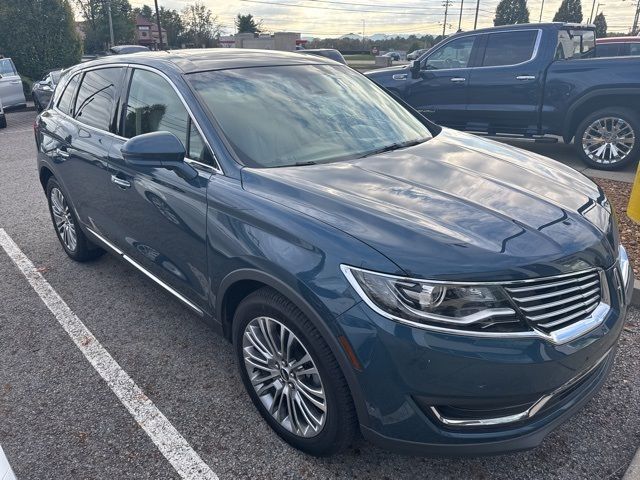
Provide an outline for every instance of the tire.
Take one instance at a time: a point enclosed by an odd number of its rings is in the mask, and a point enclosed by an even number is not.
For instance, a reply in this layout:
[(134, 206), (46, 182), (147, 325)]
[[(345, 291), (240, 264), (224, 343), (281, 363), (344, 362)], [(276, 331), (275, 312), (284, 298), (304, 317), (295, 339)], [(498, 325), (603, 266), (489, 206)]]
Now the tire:
[(589, 114), (578, 126), (575, 133), (574, 143), (578, 154), (583, 161), (590, 167), (601, 170), (614, 170), (619, 169), (637, 160), (640, 155), (640, 118), (634, 111), (620, 107), (608, 107)]
[(3, 113), (1, 116), (0, 114), (0, 129), (3, 129), (7, 127), (6, 117)]
[[(68, 256), (74, 260), (80, 262), (85, 262), (98, 258), (106, 252), (91, 242), (86, 236), (80, 227), (75, 213), (69, 202), (67, 202), (66, 195), (56, 180), (52, 176), (47, 183), (46, 191), (50, 213), (54, 228), (59, 241)], [(59, 227), (61, 219), (64, 223), (61, 225), (69, 225), (66, 237), (64, 233), (65, 227)], [(72, 237), (71, 235), (75, 235), (75, 241), (71, 241)]]
[[(272, 429), (284, 440), (295, 448), (315, 456), (328, 456), (346, 449), (352, 442), (357, 432), (357, 417), (346, 381), (335, 358), (327, 344), (308, 318), (287, 299), (272, 289), (264, 287), (247, 296), (237, 308), (233, 322), (233, 341), (241, 378), (248, 393), (259, 412)], [(280, 335), (285, 332), (286, 345), (292, 338), (289, 359), (292, 363), (303, 358), (306, 350), (311, 360), (289, 370), (285, 357), (270, 357), (274, 362), (278, 361), (281, 368), (271, 363), (261, 351), (274, 352), (272, 348), (263, 346), (270, 343), (260, 326), (266, 328), (276, 340), (269, 345), (279, 343)], [(307, 399), (308, 387), (317, 391), (312, 398), (318, 403), (324, 403), (324, 413)], [(306, 412), (311, 412), (314, 420), (307, 422), (303, 413), (302, 400), (306, 406)], [(250, 378), (270, 378), (254, 387)], [(288, 415), (289, 398), (294, 405), (295, 415)], [(273, 415), (267, 407), (268, 403), (280, 406)], [(312, 372), (315, 366), (318, 375), (303, 374), (299, 372)], [(254, 364), (249, 364), (245, 358), (251, 354)], [(317, 392), (324, 392), (324, 400), (319, 396)], [(253, 345), (263, 345), (262, 351)], [(291, 422), (289, 417), (293, 417), (298, 422)], [(253, 365), (262, 365), (258, 369)], [(264, 389), (259, 396), (259, 389)]]

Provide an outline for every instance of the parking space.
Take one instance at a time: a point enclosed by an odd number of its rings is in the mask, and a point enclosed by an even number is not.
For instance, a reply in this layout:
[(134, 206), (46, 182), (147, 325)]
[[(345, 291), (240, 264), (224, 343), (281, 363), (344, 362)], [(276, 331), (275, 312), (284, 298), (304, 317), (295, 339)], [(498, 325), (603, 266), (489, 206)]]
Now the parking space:
[[(108, 255), (86, 265), (69, 261), (55, 237), (36, 170), (33, 131), (34, 112), (13, 112), (8, 115), (9, 128), (0, 131), (0, 226), (54, 290), (181, 437), (218, 478), (456, 478), (540, 479), (621, 478), (640, 442), (640, 358), (640, 311), (633, 310), (623, 334), (613, 373), (601, 392), (575, 417), (548, 437), (541, 447), (533, 451), (498, 457), (459, 459), (439, 459), (403, 456), (379, 450), (362, 440), (344, 454), (326, 459), (314, 459), (290, 448), (268, 429), (250, 402), (237, 375), (231, 346), (182, 306), (131, 267)], [(148, 433), (78, 347), (3, 248), (0, 250), (0, 443), (18, 479), (79, 478), (171, 479), (180, 477), (166, 453)], [(202, 473), (192, 472), (183, 478), (205, 478)]]

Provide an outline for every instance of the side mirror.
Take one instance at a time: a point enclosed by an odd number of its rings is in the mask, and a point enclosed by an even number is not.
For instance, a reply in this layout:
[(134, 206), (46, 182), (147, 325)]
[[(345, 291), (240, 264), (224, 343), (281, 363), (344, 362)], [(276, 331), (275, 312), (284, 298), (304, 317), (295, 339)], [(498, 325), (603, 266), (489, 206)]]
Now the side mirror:
[(421, 62), (418, 60), (413, 60), (410, 67), (411, 74), (414, 79), (419, 77), (420, 76), (421, 66)]
[(139, 135), (130, 139), (121, 147), (121, 152), (126, 163), (134, 167), (163, 168), (173, 170), (187, 180), (191, 180), (197, 177), (197, 171), (192, 167), (184, 162), (186, 152), (183, 144), (173, 133), (163, 131)]

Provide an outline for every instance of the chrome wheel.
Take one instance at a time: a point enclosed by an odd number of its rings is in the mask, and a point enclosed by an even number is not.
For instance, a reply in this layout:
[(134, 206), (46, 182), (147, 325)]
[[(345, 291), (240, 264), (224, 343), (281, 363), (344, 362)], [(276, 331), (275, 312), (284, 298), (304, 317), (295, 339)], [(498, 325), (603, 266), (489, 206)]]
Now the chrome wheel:
[(53, 188), (50, 194), (50, 198), (55, 227), (60, 238), (64, 245), (71, 251), (75, 251), (77, 247), (77, 238), (76, 227), (69, 207), (61, 191), (57, 188)]
[(582, 138), (582, 147), (584, 152), (592, 161), (602, 164), (611, 164), (618, 163), (626, 159), (632, 150), (635, 144), (635, 133), (630, 124), (621, 118), (617, 117), (605, 117), (596, 120), (587, 127)]
[(243, 334), (243, 354), (245, 367), (252, 385), (261, 402), (269, 413), (280, 425), (293, 434), (306, 438), (313, 437), (320, 433), (325, 423), (327, 408), (325, 393), (318, 369), (307, 349), (296, 335), (284, 325), (273, 318), (265, 317), (258, 317), (248, 322)]

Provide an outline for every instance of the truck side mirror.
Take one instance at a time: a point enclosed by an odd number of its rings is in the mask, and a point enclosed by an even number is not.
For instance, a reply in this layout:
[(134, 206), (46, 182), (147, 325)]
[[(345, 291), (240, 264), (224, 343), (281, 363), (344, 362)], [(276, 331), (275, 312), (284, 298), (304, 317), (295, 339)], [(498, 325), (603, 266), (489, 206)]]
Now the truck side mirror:
[(410, 69), (411, 75), (414, 79), (419, 77), (420, 76), (421, 66), (421, 62), (418, 60), (414, 60), (411, 64)]

